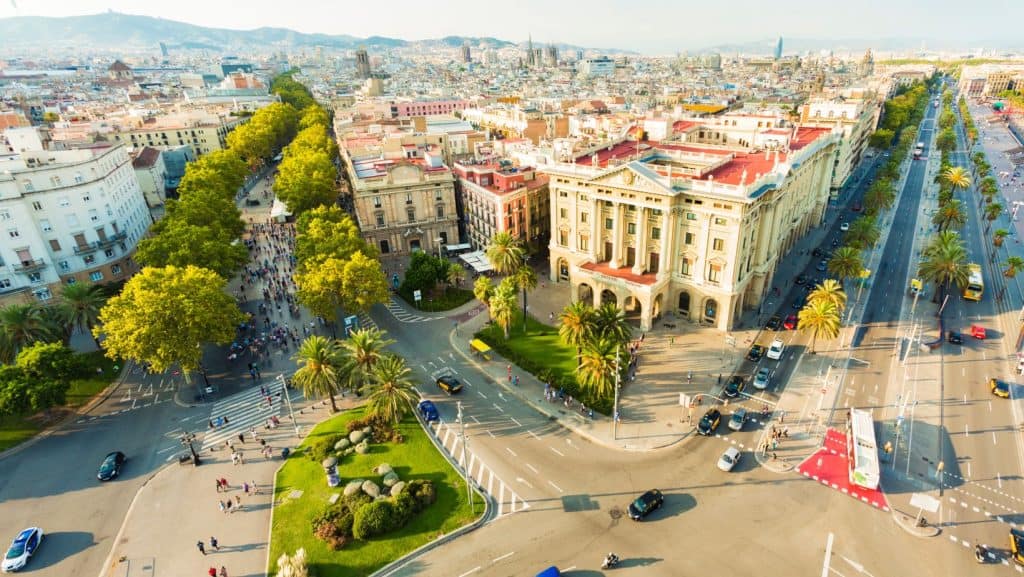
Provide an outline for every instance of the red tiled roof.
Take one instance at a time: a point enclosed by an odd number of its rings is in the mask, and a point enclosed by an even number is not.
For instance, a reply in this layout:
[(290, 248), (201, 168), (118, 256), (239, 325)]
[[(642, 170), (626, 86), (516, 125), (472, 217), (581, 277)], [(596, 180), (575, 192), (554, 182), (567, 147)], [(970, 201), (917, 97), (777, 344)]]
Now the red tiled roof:
[(654, 142), (650, 144), (655, 148), (663, 150), (669, 150), (696, 153), (703, 153), (710, 156), (727, 156), (733, 153), (727, 150), (708, 148), (696, 145), (674, 144), (668, 143)]
[[(744, 170), (748, 173), (744, 183), (752, 183), (758, 174), (764, 174), (770, 171), (775, 163), (775, 151), (768, 154), (766, 160), (766, 153), (752, 153), (738, 154), (729, 162), (711, 172), (705, 179), (712, 175), (715, 182), (720, 182), (725, 184), (734, 185), (740, 184)], [(779, 162), (784, 162), (787, 154), (779, 152), (778, 156)]]
[(831, 128), (821, 127), (799, 127), (795, 138), (790, 142), (789, 147), (792, 150), (798, 150), (813, 142), (820, 137), (831, 132)]
[(599, 274), (622, 279), (636, 284), (647, 285), (653, 285), (657, 280), (657, 275), (654, 273), (647, 273), (640, 275), (633, 274), (631, 268), (626, 267), (615, 269), (611, 268), (607, 262), (601, 262), (597, 263), (583, 263), (580, 268)]
[(147, 168), (154, 165), (160, 154), (160, 150), (148, 146), (143, 148), (136, 156), (133, 161), (133, 168)]
[(684, 132), (692, 128), (699, 126), (700, 122), (679, 120), (672, 123), (672, 128), (674, 132)]
[[(633, 141), (625, 141), (616, 145), (610, 150), (604, 148), (597, 152), (598, 162), (598, 167), (603, 167), (607, 165), (609, 160), (618, 159), (629, 159), (634, 158), (637, 153), (639, 144)], [(592, 154), (587, 154), (576, 158), (576, 164), (587, 165), (592, 165)]]

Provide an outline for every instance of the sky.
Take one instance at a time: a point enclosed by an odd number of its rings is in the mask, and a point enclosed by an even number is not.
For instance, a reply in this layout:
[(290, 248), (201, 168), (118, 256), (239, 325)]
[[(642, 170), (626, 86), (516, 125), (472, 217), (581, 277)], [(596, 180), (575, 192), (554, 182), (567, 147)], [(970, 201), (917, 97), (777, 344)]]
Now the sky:
[(525, 41), (530, 34), (535, 43), (555, 42), (595, 48), (616, 48), (648, 54), (666, 54), (724, 44), (765, 41), (767, 47), (776, 38), (844, 39), (931, 38), (937, 47), (945, 36), (972, 47), (996, 48), (1023, 44), (1024, 0), (730, 0), (726, 2), (710, 0), (472, 0), (389, 0), (385, 2), (362, 0), (186, 0), (159, 2), (136, 0), (5, 0), (0, 7), (0, 19), (17, 15), (54, 16), (93, 14), (109, 10), (165, 18), (204, 26), (237, 29), (280, 27), (308, 33), (347, 34), (360, 37), (376, 35), (413, 40), (453, 35), (489, 36), (512, 41)]

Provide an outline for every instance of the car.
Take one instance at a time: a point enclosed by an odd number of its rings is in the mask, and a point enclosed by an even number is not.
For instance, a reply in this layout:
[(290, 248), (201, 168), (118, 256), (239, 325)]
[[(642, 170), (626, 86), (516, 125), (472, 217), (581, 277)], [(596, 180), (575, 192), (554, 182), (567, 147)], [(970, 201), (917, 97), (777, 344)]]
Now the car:
[(824, 253), (823, 252), (820, 248), (816, 248), (812, 250), (812, 256), (816, 258), (818, 258), (822, 257)]
[[(857, 201), (852, 204), (851, 209), (854, 212), (859, 212), (863, 209), (862, 208), (861, 202)], [(888, 156), (888, 153), (886, 153), (886, 156)]]
[(995, 396), (1003, 398), (1010, 398), (1010, 383), (994, 378), (989, 378), (989, 386), (990, 390)]
[(850, 226), (848, 222), (842, 222), (840, 225), (840, 231), (845, 232), (849, 231)]
[(439, 414), (435, 404), (430, 400), (422, 400), (418, 405), (418, 410), (422, 418), (429, 423), (433, 421), (439, 421)]
[(698, 424), (697, 431), (699, 435), (710, 436), (715, 431), (720, 423), (721, 417), (721, 413), (716, 409), (712, 408), (705, 413)]
[(628, 513), (631, 519), (638, 521), (645, 517), (662, 506), (664, 498), (659, 489), (653, 489), (646, 492), (632, 502), (628, 507)]
[(804, 307), (806, 299), (804, 296), (798, 296), (791, 302), (791, 309), (798, 310)]
[(952, 330), (947, 332), (947, 341), (952, 344), (962, 345), (963, 341), (961, 333)]
[(755, 389), (764, 390), (768, 388), (772, 374), (772, 371), (766, 367), (762, 367), (756, 373), (753, 380), (753, 385)]
[(808, 278), (805, 274), (801, 274), (796, 277), (794, 281), (796, 285), (803, 285), (807, 282)]
[(753, 362), (758, 362), (762, 357), (764, 353), (764, 347), (758, 344), (754, 344), (749, 350), (746, 356), (747, 359)]
[(32, 527), (23, 530), (15, 537), (10, 547), (4, 557), (1, 568), (5, 572), (12, 572), (17, 571), (25, 567), (29, 560), (36, 552), (43, 538), (43, 530), (37, 527)]
[(537, 577), (560, 577), (562, 574), (559, 569), (555, 566), (551, 566), (537, 574)]
[(780, 339), (774, 339), (771, 344), (766, 354), (767, 358), (773, 360), (780, 360), (784, 350), (784, 342)]
[(741, 431), (747, 419), (747, 413), (746, 409), (740, 408), (733, 412), (728, 423), (729, 428), (734, 431)]
[(1019, 565), (1024, 565), (1024, 531), (1016, 529), (1010, 529), (1009, 539), (1010, 541), (1010, 554), (1015, 563)]
[(97, 475), (98, 480), (103, 481), (109, 481), (119, 476), (122, 467), (126, 460), (125, 454), (119, 451), (115, 451), (107, 454), (100, 466)]
[(742, 392), (745, 387), (745, 380), (740, 375), (733, 375), (728, 379), (723, 392), (726, 397), (735, 398)]
[(766, 329), (774, 330), (775, 331), (779, 330), (781, 323), (781, 317), (778, 315), (772, 315), (769, 319), (765, 326)]
[(245, 204), (248, 206), (260, 206), (261, 202), (259, 199), (254, 199), (248, 198), (250, 199), (246, 199)]
[(459, 393), (462, 389), (462, 385), (460, 381), (451, 375), (442, 375), (436, 378), (436, 384), (441, 390), (450, 395)]
[(795, 330), (798, 324), (798, 319), (797, 315), (793, 314), (789, 314), (784, 321), (783, 326), (786, 330)]
[(724, 472), (730, 472), (736, 464), (740, 461), (741, 455), (740, 451), (735, 447), (729, 447), (722, 455), (718, 461), (717, 467)]
[(815, 267), (817, 271), (822, 272), (826, 271), (828, 266), (828, 262), (825, 260), (821, 260)]

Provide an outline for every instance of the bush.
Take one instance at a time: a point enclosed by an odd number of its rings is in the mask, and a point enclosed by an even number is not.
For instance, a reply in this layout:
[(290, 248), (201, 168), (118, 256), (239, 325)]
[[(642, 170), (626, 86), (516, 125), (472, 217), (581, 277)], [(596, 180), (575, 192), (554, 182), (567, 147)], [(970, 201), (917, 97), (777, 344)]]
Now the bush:
[(312, 460), (318, 463), (330, 456), (334, 455), (334, 445), (346, 435), (336, 434), (321, 437), (314, 441), (307, 450), (307, 456)]
[(360, 490), (349, 496), (344, 497), (344, 504), (349, 510), (354, 511), (358, 510), (363, 505), (373, 502), (373, 498)]
[(409, 482), (402, 494), (408, 494), (415, 500), (418, 505), (417, 512), (421, 511), (436, 501), (436, 491), (432, 482), (428, 480), (417, 479)]
[(408, 522), (415, 514), (419, 512), (422, 508), (415, 498), (407, 492), (403, 492), (393, 498), (395, 514), (396, 518), (400, 520), (402, 525)]
[(330, 507), (313, 521), (314, 536), (322, 540), (333, 550), (340, 550), (352, 537), (351, 533), (353, 518), (351, 511), (346, 508)]
[(397, 522), (398, 518), (395, 511), (395, 507), (392, 501), (386, 499), (372, 502), (362, 506), (355, 512), (352, 532), (354, 537), (361, 540), (365, 540), (375, 536), (383, 534), (398, 527)]

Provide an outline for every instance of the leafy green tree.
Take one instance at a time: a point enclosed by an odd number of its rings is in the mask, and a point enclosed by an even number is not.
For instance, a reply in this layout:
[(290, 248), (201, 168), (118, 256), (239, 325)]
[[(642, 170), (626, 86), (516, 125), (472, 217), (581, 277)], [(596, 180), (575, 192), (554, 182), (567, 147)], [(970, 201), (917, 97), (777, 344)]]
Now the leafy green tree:
[(847, 296), (842, 287), (841, 283), (834, 279), (825, 279), (814, 288), (808, 296), (808, 301), (825, 301), (833, 303), (841, 316), (847, 302)]
[(798, 329), (803, 332), (808, 332), (813, 336), (810, 347), (812, 355), (816, 353), (815, 347), (816, 341), (820, 338), (832, 340), (838, 336), (840, 325), (840, 313), (833, 302), (827, 300), (809, 301), (798, 313)]
[(344, 281), (344, 272), (346, 261), (332, 257), (320, 262), (317, 266), (303, 271), (297, 271), (293, 278), (297, 288), (296, 298), (314, 314), (332, 323), (336, 321), (338, 310), (342, 303), (342, 292)]
[(879, 241), (880, 233), (876, 224), (876, 218), (872, 216), (862, 216), (851, 223), (846, 235), (846, 241), (849, 246), (861, 249), (872, 247)]
[(496, 271), (500, 274), (512, 274), (524, 264), (525, 252), (518, 239), (507, 232), (499, 232), (494, 235), (485, 252), (486, 256)]
[(103, 346), (108, 358), (150, 363), (155, 372), (163, 372), (176, 363), (180, 366), (187, 381), (190, 373), (199, 367), (203, 343), (227, 344), (235, 337), (235, 329), (245, 318), (230, 295), (225, 290), (226, 281), (213, 271), (192, 266), (182, 268), (169, 266), (162, 268), (145, 267), (125, 284), (120, 295), (111, 298), (100, 312), (101, 325), (93, 329), (94, 335), (104, 337)]
[(298, 217), (296, 224), (295, 254), (299, 269), (315, 265), (322, 260), (329, 257), (345, 260), (350, 258), (356, 252), (361, 252), (367, 256), (377, 258), (377, 250), (366, 243), (354, 221), (340, 207), (333, 206), (321, 206), (305, 212)]
[(194, 191), (188, 196), (179, 200), (168, 200), (166, 204), (167, 215), (151, 227), (152, 234), (157, 235), (178, 223), (184, 223), (195, 226), (210, 228), (228, 242), (240, 238), (245, 229), (245, 224), (241, 219), (241, 214), (234, 201), (225, 199), (215, 191)]
[(394, 425), (398, 424), (404, 416), (408, 414), (415, 396), (413, 392), (411, 379), (409, 378), (410, 370), (403, 359), (396, 355), (391, 354), (384, 356), (373, 368), (373, 379), (374, 385), (368, 400), (368, 409), (370, 414)]
[(359, 393), (370, 380), (375, 366), (385, 355), (384, 349), (396, 341), (386, 338), (385, 332), (372, 327), (357, 330), (348, 335), (347, 339), (340, 341), (340, 345), (344, 358), (343, 377), (349, 388)]
[(627, 320), (623, 311), (616, 305), (612, 303), (605, 303), (596, 309), (594, 314), (595, 332), (598, 338), (602, 338), (610, 340), (614, 343), (622, 345), (629, 341), (632, 335), (632, 329)]
[(350, 314), (359, 314), (367, 312), (373, 305), (387, 302), (389, 298), (389, 289), (379, 260), (368, 257), (361, 252), (356, 252), (345, 264), (342, 271), (341, 284), (341, 307)]
[(894, 139), (895, 133), (891, 130), (883, 128), (880, 128), (871, 135), (869, 142), (869, 146), (879, 149), (884, 149), (889, 147)]
[(463, 266), (457, 263), (453, 263), (448, 266), (446, 277), (446, 280), (451, 287), (458, 288), (461, 284), (466, 275), (466, 272)]
[(38, 305), (30, 303), (11, 304), (0, 309), (0, 329), (9, 348), (5, 353), (5, 362), (9, 362), (25, 347), (35, 342), (49, 340), (53, 334), (53, 327), (47, 324), (41, 309)]
[[(338, 154), (338, 150), (337, 145), (334, 140), (330, 138), (325, 126), (316, 124), (300, 131), (292, 141), (285, 149), (285, 156), (300, 153), (306, 150), (318, 151), (327, 153), (330, 158), (335, 158)], [(309, 110), (316, 110), (316, 108), (312, 108)]]
[(503, 329), (505, 339), (510, 338), (510, 329), (511, 323), (516, 307), (516, 296), (517, 288), (512, 277), (506, 277), (496, 288), (490, 299), (490, 309), (491, 315), (495, 322)]
[(617, 352), (621, 353), (620, 348), (621, 344), (611, 339), (602, 337), (586, 343), (582, 351), (577, 376), (579, 384), (594, 398), (608, 398), (614, 394), (616, 359)]
[(447, 282), (448, 272), (451, 263), (446, 260), (424, 252), (419, 251), (412, 254), (409, 265), (406, 270), (404, 278), (399, 290), (409, 299), (414, 290), (432, 291), (438, 283)]
[(272, 188), (280, 200), (285, 203), (292, 214), (299, 215), (317, 207), (335, 204), (338, 193), (336, 185), (337, 171), (330, 157), (326, 152), (306, 149), (301, 149), (284, 158), (279, 166), (279, 173)]
[(887, 210), (892, 207), (895, 200), (895, 194), (893, 182), (887, 178), (880, 178), (875, 180), (865, 193), (864, 198), (865, 205), (871, 209), (880, 210)]
[(863, 269), (863, 262), (861, 250), (851, 246), (845, 246), (836, 250), (828, 263), (828, 269), (830, 273), (842, 280), (855, 277), (859, 275)]
[(528, 291), (535, 289), (538, 285), (538, 279), (534, 270), (528, 266), (521, 266), (511, 275), (515, 283), (522, 292), (523, 310), (523, 327), (524, 333), (527, 329), (527, 314), (528, 310), (527, 297)]
[(1004, 264), (1005, 268), (1003, 272), (1004, 276), (1010, 278), (1014, 278), (1016, 274), (1024, 270), (1024, 258), (1017, 256), (1009, 256)]
[(183, 267), (191, 265), (208, 269), (227, 279), (243, 267), (249, 258), (248, 250), (243, 243), (233, 242), (211, 227), (201, 227), (171, 220), (157, 235), (142, 239), (138, 244), (136, 259), (141, 265), (156, 267), (174, 266)]
[(993, 236), (993, 244), (997, 247), (1002, 245), (1006, 237), (1009, 236), (1010, 232), (1009, 230), (1000, 228), (994, 231)]
[(20, 415), (29, 411), (31, 407), (28, 392), (32, 385), (30, 378), (18, 367), (11, 365), (0, 365), (0, 416), (8, 417)]
[(310, 335), (301, 344), (292, 359), (296, 361), (298, 367), (293, 376), (293, 381), (298, 384), (306, 398), (317, 397), (330, 399), (331, 413), (336, 413), (338, 409), (334, 395), (339, 392), (340, 372), (345, 362), (336, 342), (319, 335)]
[(226, 139), (228, 146), (244, 160), (251, 170), (255, 170), (267, 159), (271, 157), (275, 140), (275, 136), (272, 127), (264, 123), (255, 121), (256, 115), (250, 121), (235, 128), (228, 134)]
[(956, 136), (952, 129), (945, 129), (940, 131), (939, 135), (936, 138), (936, 147), (941, 151), (951, 151), (956, 149), (957, 143)]
[(958, 200), (951, 200), (938, 208), (932, 217), (932, 222), (942, 231), (952, 228), (959, 229), (967, 222), (967, 215), (962, 203)]
[[(60, 310), (67, 325), (87, 333), (95, 340), (92, 330), (99, 319), (99, 313), (107, 299), (101, 286), (90, 283), (64, 284), (61, 290)], [(96, 341), (98, 348), (100, 342)]]
[(84, 364), (81, 358), (73, 350), (61, 343), (53, 342), (48, 343), (36, 342), (20, 350), (14, 364), (33, 380), (45, 380), (61, 382), (68, 386), (72, 379), (83, 377)]
[(474, 282), (473, 291), (474, 295), (480, 302), (489, 307), (489, 302), (494, 290), (494, 287), (489, 277), (485, 276), (479, 276)]
[(926, 281), (935, 283), (939, 288), (932, 302), (939, 302), (944, 297), (949, 286), (954, 285), (962, 289), (966, 286), (969, 278), (969, 270), (967, 260), (967, 252), (959, 235), (951, 231), (943, 231), (934, 236), (922, 252), (922, 258), (918, 270), (918, 276)]
[(999, 203), (989, 203), (985, 208), (984, 212), (986, 221), (991, 222), (999, 218), (1002, 213), (1004, 209), (1003, 205)]
[(235, 195), (244, 183), (247, 167), (237, 153), (229, 149), (224, 149), (211, 152), (186, 165), (185, 173), (180, 182), (178, 189), (179, 196), (184, 198), (197, 191), (216, 193), (230, 202), (234, 202)]
[(331, 124), (330, 116), (327, 111), (323, 108), (319, 106), (310, 106), (300, 110), (302, 110), (299, 122), (299, 126), (300, 132), (308, 128), (315, 126), (320, 126), (327, 130)]
[(970, 173), (963, 167), (956, 166), (945, 169), (941, 174), (942, 181), (949, 185), (954, 191), (968, 188), (971, 184), (971, 180)]
[(581, 363), (582, 348), (593, 339), (597, 332), (596, 311), (592, 306), (582, 301), (574, 301), (565, 307), (559, 315), (559, 335), (563, 343), (576, 348), (577, 365)]

